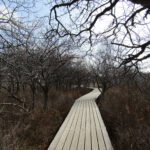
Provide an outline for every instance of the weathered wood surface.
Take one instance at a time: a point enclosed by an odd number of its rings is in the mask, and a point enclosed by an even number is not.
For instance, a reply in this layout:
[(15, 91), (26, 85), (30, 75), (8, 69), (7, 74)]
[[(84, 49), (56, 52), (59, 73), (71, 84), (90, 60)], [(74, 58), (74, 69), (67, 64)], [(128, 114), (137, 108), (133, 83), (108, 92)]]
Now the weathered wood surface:
[(95, 100), (100, 94), (99, 90), (98, 89), (94, 89), (93, 91), (83, 96), (76, 100), (69, 113), (64, 122), (60, 128), (54, 139), (50, 145), (48, 149), (49, 150), (113, 150), (112, 144), (111, 143), (100, 113), (97, 106), (95, 102)]

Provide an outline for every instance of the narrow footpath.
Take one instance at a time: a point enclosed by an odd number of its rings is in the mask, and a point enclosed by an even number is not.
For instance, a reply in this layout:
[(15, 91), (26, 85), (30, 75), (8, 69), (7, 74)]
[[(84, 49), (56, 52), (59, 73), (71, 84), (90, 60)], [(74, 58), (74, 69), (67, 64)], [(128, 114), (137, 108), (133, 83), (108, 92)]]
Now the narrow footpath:
[(52, 142), (49, 147), (48, 150), (113, 150), (112, 144), (111, 143), (105, 126), (98, 108), (95, 102), (95, 101), (100, 94), (99, 90), (96, 87), (93, 91), (77, 99), (71, 109), (69, 113)]

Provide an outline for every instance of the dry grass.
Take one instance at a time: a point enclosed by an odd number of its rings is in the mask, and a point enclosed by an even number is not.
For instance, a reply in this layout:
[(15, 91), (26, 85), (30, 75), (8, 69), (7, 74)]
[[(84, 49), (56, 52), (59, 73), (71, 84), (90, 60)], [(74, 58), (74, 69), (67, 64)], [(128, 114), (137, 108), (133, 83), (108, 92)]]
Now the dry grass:
[[(39, 93), (37, 100), (37, 104), (35, 110), (31, 112), (30, 113), (30, 114), (10, 114), (4, 116), (5, 122), (4, 120), (0, 120), (0, 149), (11, 150), (43, 150), (47, 148), (50, 143), (53, 139), (60, 126), (68, 113), (75, 99), (88, 92), (89, 92), (89, 89), (75, 89), (67, 91), (65, 90), (61, 90), (57, 91), (53, 89), (51, 89), (49, 96), (49, 103), (47, 111), (43, 111), (41, 104), (40, 98), (42, 98), (42, 94)], [(5, 117), (9, 117), (7, 119), (7, 121)]]
[(115, 150), (150, 150), (150, 100), (150, 96), (148, 100), (136, 87), (117, 87), (111, 89), (106, 92), (104, 98), (101, 103), (100, 105), (100, 109), (105, 123)]

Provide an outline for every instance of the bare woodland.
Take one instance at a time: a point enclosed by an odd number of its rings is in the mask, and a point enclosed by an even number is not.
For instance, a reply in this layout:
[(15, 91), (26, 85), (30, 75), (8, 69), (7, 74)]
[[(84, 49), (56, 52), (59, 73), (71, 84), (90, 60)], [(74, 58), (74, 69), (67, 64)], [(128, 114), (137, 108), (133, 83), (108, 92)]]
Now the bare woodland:
[[(42, 115), (48, 115), (51, 111), (55, 112), (62, 109), (67, 111), (59, 121), (59, 126), (67, 114), (67, 112), (71, 105), (67, 105), (68, 101), (65, 101), (61, 109), (56, 106), (55, 98), (52, 98), (53, 92), (59, 95), (59, 91), (68, 92), (75, 88), (79, 90), (83, 87), (96, 86), (101, 92), (101, 96), (97, 99), (97, 103), (102, 110), (105, 120), (106, 125), (110, 131), (110, 137), (118, 139), (121, 135), (123, 126), (123, 121), (130, 122), (139, 116), (144, 120), (132, 123), (137, 125), (138, 131), (144, 128), (149, 128), (150, 122), (147, 118), (150, 112), (150, 100), (149, 96), (150, 82), (150, 74), (141, 70), (143, 62), (149, 59), (150, 55), (150, 2), (147, 0), (55, 0), (50, 0), (46, 3), (49, 7), (49, 13), (46, 18), (42, 17), (37, 19), (28, 19), (30, 15), (36, 13), (32, 11), (38, 1), (34, 0), (29, 2), (25, 0), (18, 1), (14, 0), (0, 0), (0, 9), (0, 125), (1, 138), (5, 135), (9, 136), (12, 129), (19, 126), (23, 126), (23, 120), (24, 115), (30, 116), (39, 115), (37, 110), (41, 109)], [(139, 149), (148, 150), (150, 147), (149, 132), (147, 132), (142, 143), (136, 145), (134, 139), (132, 143), (127, 142), (127, 146), (117, 140), (113, 142), (115, 149), (131, 149)], [(0, 140), (0, 149), (11, 149), (5, 146), (8, 138)], [(122, 120), (116, 115), (124, 109), (124, 120)], [(123, 101), (123, 97), (117, 97), (118, 92), (121, 95), (126, 95), (127, 103)], [(137, 131), (132, 130), (133, 125), (129, 126), (130, 132), (133, 136)], [(46, 143), (41, 149), (46, 147), (50, 141), (48, 136)], [(48, 27), (41, 27), (46, 19)], [(17, 142), (10, 148), (17, 150)], [(18, 16), (19, 13), (23, 13), (23, 17)], [(110, 120), (118, 120), (114, 124)], [(116, 112), (110, 112), (116, 107)], [(130, 137), (123, 135), (129, 141)], [(48, 116), (41, 116), (46, 120)], [(136, 109), (132, 106), (137, 103)], [(20, 115), (19, 118), (13, 116)], [(75, 93), (76, 97), (80, 95)], [(40, 149), (31, 147), (31, 149)], [(143, 134), (140, 132), (139, 137)], [(86, 49), (83, 53), (82, 49)], [(110, 96), (114, 94), (116, 97)], [(66, 110), (65, 103), (68, 108)], [(10, 113), (13, 117), (9, 117)], [(132, 116), (132, 109), (134, 115)], [(120, 134), (116, 134), (118, 131)]]

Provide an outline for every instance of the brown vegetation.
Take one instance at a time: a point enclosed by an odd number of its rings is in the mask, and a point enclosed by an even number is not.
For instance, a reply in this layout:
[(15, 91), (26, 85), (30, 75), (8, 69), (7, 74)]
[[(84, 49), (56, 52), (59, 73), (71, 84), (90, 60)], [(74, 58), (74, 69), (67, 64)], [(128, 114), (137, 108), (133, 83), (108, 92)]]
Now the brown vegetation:
[[(115, 87), (110, 89), (106, 92), (102, 101), (101, 100), (100, 108), (102, 115), (108, 131), (115, 150), (149, 150), (150, 148), (150, 138), (149, 140), (150, 134), (150, 101), (149, 96), (145, 96), (143, 92), (141, 94), (141, 91), (136, 87), (128, 87), (122, 86), (124, 87)], [(150, 87), (146, 90), (149, 91)]]
[[(86, 93), (90, 91), (90, 89), (76, 88), (77, 89), (67, 90), (62, 90), (56, 91), (55, 89), (51, 89), (49, 96), (49, 99), (54, 102), (49, 104), (48, 105), (48, 109), (44, 112), (39, 100), (37, 106), (36, 104), (36, 108), (29, 113), (21, 113), (17, 112), (11, 113), (6, 114), (6, 112), (1, 113), (0, 126), (0, 149), (11, 150), (42, 150), (46, 149), (54, 137), (57, 131), (68, 113), (75, 99)], [(41, 97), (40, 91), (37, 95), (36, 100), (38, 101)]]

